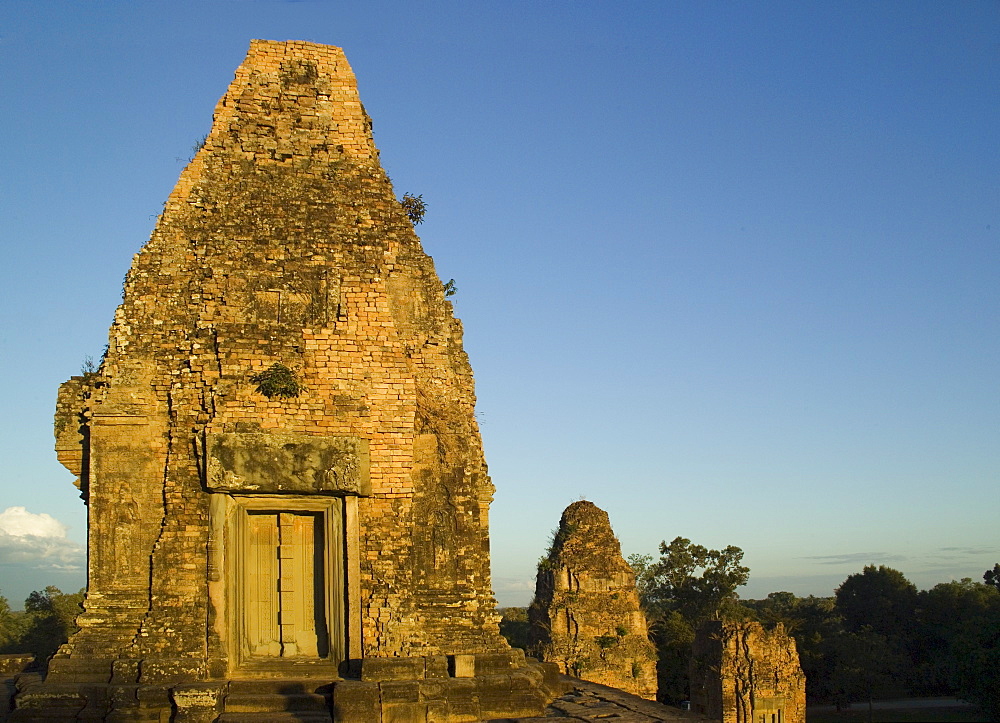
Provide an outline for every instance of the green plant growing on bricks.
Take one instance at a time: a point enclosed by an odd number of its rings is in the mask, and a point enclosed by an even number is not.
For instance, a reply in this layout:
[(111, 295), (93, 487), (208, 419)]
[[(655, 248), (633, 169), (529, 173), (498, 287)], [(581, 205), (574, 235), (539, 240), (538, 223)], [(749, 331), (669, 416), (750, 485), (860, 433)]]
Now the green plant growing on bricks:
[(609, 634), (599, 636), (595, 637), (595, 643), (603, 650), (613, 647), (618, 641), (617, 637)]
[(274, 363), (271, 367), (250, 377), (250, 381), (257, 385), (256, 391), (269, 398), (293, 398), (299, 396), (304, 389), (303, 385), (297, 380), (293, 371), (282, 363)]
[(413, 195), (407, 192), (401, 200), (401, 204), (411, 222), (415, 225), (422, 223), (426, 209), (426, 204), (421, 195)]

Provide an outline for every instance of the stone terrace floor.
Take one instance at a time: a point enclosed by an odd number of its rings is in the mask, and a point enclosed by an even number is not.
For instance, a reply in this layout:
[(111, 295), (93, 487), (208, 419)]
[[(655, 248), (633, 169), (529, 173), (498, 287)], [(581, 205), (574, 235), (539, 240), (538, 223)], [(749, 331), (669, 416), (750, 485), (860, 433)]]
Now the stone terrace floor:
[(537, 723), (541, 721), (559, 721), (566, 723), (573, 721), (608, 721), (612, 723), (646, 723), (658, 721), (666, 721), (680, 723), (692, 723), (709, 720), (698, 714), (647, 700), (617, 689), (573, 678), (567, 678), (574, 689), (556, 700), (550, 705), (546, 716), (540, 717), (513, 719), (496, 719), (491, 723)]

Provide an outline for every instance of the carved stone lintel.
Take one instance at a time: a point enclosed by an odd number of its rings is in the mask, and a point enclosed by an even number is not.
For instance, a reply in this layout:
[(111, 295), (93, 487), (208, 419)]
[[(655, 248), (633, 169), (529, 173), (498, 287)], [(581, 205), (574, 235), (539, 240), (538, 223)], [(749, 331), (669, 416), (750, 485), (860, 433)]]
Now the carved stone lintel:
[(297, 493), (338, 492), (366, 497), (372, 493), (368, 468), (368, 444), (366, 439), (350, 437), (324, 437), (302, 434), (220, 433), (207, 435), (207, 449), (206, 487), (213, 491), (244, 493)]

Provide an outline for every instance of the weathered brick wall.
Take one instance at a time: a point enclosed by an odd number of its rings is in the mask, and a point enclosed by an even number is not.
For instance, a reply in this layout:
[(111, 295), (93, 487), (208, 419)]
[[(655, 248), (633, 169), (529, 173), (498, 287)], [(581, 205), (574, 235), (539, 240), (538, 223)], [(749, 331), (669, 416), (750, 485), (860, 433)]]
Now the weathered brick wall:
[(613, 533), (607, 513), (589, 501), (579, 501), (570, 505), (563, 513), (549, 553), (538, 566), (535, 597), (529, 609), (532, 645), (544, 661), (559, 663), (564, 673), (654, 699), (656, 694), (655, 648), (648, 639), (646, 621), (640, 608), (634, 573), (622, 555), (619, 542)]
[[(474, 414), (473, 377), (450, 302), (382, 168), (351, 69), (339, 47), (257, 40), (216, 109), (212, 129), (165, 204), (150, 240), (132, 261), (99, 374), (64, 384), (56, 414), (59, 457), (80, 477), (90, 516), (90, 585), (82, 629), (59, 656), (118, 658), (122, 679), (136, 676), (141, 658), (143, 680), (224, 676), (227, 652), (208, 587), (225, 572), (210, 566), (210, 506), (205, 484), (204, 441), (219, 433), (275, 432), (368, 440), (371, 494), (358, 502), (363, 655), (376, 656), (474, 652), (507, 649), (498, 632), (489, 575), (487, 512), (492, 495)], [(276, 362), (293, 369), (305, 390), (296, 398), (266, 398), (249, 379)]]
[(800, 667), (794, 639), (787, 635), (780, 624), (773, 629), (767, 629), (757, 622), (727, 622), (713, 621), (702, 626), (696, 634), (691, 665), (691, 692), (693, 709), (713, 719), (729, 723), (756, 723), (761, 720), (780, 720), (784, 723), (805, 723), (805, 677)]

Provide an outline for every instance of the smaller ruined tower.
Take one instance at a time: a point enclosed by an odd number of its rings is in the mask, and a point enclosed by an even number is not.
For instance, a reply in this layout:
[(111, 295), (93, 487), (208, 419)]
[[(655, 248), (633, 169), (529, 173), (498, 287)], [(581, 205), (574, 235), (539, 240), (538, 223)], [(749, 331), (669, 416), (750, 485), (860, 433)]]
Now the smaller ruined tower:
[(788, 635), (779, 623), (774, 629), (765, 629), (760, 623), (747, 621), (709, 621), (699, 628), (695, 639), (690, 671), (692, 705), (694, 710), (722, 723), (753, 723), (757, 721), (781, 721), (785, 723), (805, 723), (805, 677), (800, 667), (794, 639)]
[(640, 608), (634, 573), (623, 557), (606, 512), (589, 501), (578, 501), (566, 508), (548, 554), (539, 564), (534, 599), (529, 610), (532, 644), (544, 661), (557, 663), (563, 672), (590, 681), (618, 688), (652, 700), (656, 693), (656, 650), (648, 639), (646, 621)]

